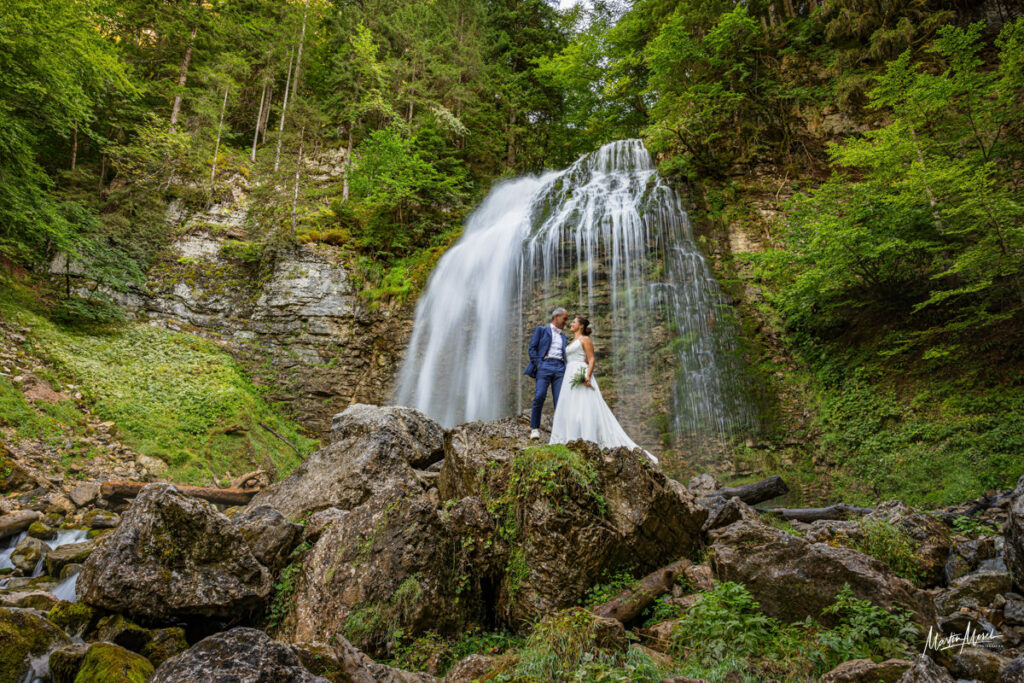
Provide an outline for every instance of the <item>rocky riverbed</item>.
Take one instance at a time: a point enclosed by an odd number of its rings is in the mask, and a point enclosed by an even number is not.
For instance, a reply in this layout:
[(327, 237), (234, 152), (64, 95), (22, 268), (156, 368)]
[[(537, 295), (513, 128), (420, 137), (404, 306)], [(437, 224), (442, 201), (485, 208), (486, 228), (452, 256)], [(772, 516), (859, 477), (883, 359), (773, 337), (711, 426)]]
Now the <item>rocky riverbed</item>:
[[(820, 676), (827, 681), (1024, 681), (1024, 484), (947, 510), (921, 511), (892, 500), (851, 518), (790, 523), (727, 494), (709, 474), (681, 484), (652, 467), (641, 453), (577, 442), (566, 448), (534, 448), (520, 419), (464, 424), (447, 431), (415, 409), (358, 405), (334, 417), (329, 442), (286, 478), (262, 489), (245, 507), (219, 508), (168, 483), (152, 482), (133, 501), (104, 500), (98, 482), (52, 483), (44, 492), (29, 472), (8, 472), (4, 477), (0, 538), (0, 681), (412, 681), (547, 680), (527, 666), (540, 642), (559, 642), (552, 634), (576, 633), (577, 672), (607, 665), (625, 677), (574, 680), (656, 680), (654, 671), (673, 681), (693, 649), (681, 645), (680, 629), (693, 627), (692, 616), (723, 596), (722, 588), (740, 584), (755, 601), (758, 623), (815, 624), (820, 633), (850, 633), (843, 613), (831, 607), (839, 596), (865, 613), (873, 605), (906, 615), (907, 641), (919, 649), (894, 657), (851, 657)], [(509, 646), (420, 658), (408, 657), (409, 643), (442, 643), (469, 633), (505, 633)], [(614, 610), (594, 604), (595, 588), (625, 569), (648, 587), (666, 566), (672, 569), (658, 589), (607, 592), (599, 602), (618, 601)], [(919, 654), (928, 630), (937, 635), (984, 634), (974, 645)], [(722, 672), (721, 680), (809, 680), (766, 667)], [(417, 663), (420, 672), (397, 668), (398, 662)], [(657, 609), (628, 609), (631, 599)]]

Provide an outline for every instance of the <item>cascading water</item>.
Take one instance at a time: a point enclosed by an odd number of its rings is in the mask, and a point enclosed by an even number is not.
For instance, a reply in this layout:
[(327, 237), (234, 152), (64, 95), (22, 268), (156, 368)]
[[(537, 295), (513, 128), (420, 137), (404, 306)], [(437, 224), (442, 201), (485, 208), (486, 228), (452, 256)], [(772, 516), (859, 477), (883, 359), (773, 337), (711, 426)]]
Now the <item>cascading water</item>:
[(592, 320), (602, 391), (633, 439), (652, 449), (669, 438), (700, 448), (720, 443), (731, 434), (756, 427), (757, 419), (748, 399), (742, 371), (738, 371), (735, 328), (729, 307), (691, 235), (689, 221), (677, 194), (658, 176), (650, 155), (638, 139), (613, 142), (583, 157), (564, 171), (520, 178), (497, 185), (468, 220), (464, 234), (439, 262), (417, 307), (412, 339), (399, 376), (396, 403), (418, 408), (448, 427), (464, 421), (497, 419), (528, 407), (534, 385), (520, 374), (526, 363), (526, 341), (533, 326), (548, 323), (550, 311), (559, 305)]

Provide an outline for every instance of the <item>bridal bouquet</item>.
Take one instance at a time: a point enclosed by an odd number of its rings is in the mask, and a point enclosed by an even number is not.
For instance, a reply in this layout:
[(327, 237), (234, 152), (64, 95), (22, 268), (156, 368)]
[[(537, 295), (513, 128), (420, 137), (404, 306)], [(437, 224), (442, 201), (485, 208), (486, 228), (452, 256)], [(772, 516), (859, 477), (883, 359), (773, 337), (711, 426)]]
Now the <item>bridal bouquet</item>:
[(586, 367), (580, 367), (576, 372), (570, 379), (570, 388), (575, 388), (581, 385), (585, 385), (586, 379)]

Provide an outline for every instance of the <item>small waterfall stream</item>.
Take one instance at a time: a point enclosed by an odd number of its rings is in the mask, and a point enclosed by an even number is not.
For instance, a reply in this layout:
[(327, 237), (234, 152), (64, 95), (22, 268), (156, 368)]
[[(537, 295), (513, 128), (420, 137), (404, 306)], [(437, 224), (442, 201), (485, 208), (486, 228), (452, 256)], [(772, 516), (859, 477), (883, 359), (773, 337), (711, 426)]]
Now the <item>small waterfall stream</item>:
[(654, 450), (670, 443), (699, 449), (720, 446), (732, 433), (756, 428), (757, 420), (740, 367), (732, 311), (692, 237), (688, 217), (676, 192), (660, 178), (649, 154), (639, 139), (609, 143), (562, 171), (524, 177), (498, 184), (468, 220), (463, 236), (439, 261), (417, 306), (413, 335), (399, 375), (395, 403), (416, 407), (448, 427), (464, 421), (497, 419), (528, 407), (534, 383), (520, 374), (527, 361), (525, 347), (532, 327), (549, 322), (550, 311), (559, 306), (591, 319), (602, 389), (623, 425), (639, 443)]

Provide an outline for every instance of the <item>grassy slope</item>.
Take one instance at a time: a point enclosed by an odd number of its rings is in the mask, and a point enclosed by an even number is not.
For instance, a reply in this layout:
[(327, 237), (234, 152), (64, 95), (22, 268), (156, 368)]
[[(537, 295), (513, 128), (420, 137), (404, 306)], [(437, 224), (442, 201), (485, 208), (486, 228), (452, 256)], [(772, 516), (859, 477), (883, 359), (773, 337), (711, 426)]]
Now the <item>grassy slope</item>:
[[(292, 449), (257, 424), (262, 421), (308, 454), (317, 443), (306, 437), (269, 404), (231, 357), (208, 340), (139, 323), (125, 323), (100, 331), (82, 331), (58, 325), (46, 317), (36, 295), (22, 285), (8, 281), (0, 284), (0, 316), (28, 328), (27, 349), (47, 362), (57, 382), (77, 383), (96, 417), (115, 422), (123, 441), (138, 452), (163, 459), (170, 467), (170, 478), (177, 482), (208, 484), (213, 474), (219, 479), (263, 466), (276, 477), (284, 476), (301, 461)], [(57, 436), (65, 425), (76, 420), (73, 404), (46, 408), (52, 418), (29, 406), (7, 380), (0, 384), (0, 404), (4, 409), (4, 422), (16, 428), (19, 437)]]

